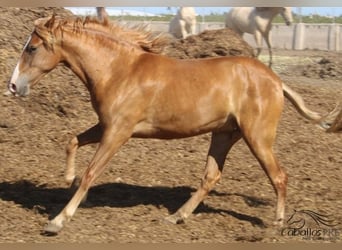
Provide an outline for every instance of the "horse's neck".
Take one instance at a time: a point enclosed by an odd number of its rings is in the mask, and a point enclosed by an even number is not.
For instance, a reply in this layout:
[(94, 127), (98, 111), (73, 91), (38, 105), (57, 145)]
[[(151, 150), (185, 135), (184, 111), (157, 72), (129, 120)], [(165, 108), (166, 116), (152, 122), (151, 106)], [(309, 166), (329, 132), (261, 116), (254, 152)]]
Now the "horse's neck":
[[(112, 44), (105, 45), (98, 41), (94, 37), (90, 38), (71, 34), (65, 34), (63, 38), (63, 53), (66, 64), (83, 82), (88, 88), (92, 88), (92, 85), (103, 81), (108, 78), (108, 74), (122, 74), (122, 64), (129, 68), (131, 57), (126, 56), (130, 53), (127, 48), (125, 51), (124, 45), (116, 44), (112, 41)], [(117, 64), (117, 68), (113, 66)]]

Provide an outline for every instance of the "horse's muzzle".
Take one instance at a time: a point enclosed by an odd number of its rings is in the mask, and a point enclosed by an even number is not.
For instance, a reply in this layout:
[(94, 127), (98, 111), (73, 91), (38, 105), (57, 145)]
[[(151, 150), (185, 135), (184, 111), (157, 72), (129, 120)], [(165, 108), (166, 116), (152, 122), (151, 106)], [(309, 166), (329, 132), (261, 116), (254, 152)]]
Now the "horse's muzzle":
[(29, 86), (22, 86), (18, 88), (16, 84), (12, 83), (10, 83), (9, 82), (8, 87), (9, 92), (16, 96), (27, 96), (29, 93)]

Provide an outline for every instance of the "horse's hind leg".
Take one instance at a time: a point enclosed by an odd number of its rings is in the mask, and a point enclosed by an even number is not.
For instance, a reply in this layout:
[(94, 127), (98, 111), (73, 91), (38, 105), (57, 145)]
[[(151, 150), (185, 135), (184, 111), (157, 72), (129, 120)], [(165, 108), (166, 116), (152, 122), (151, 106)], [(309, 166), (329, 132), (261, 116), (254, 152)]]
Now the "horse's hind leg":
[(250, 149), (257, 159), (263, 168), (270, 180), (274, 188), (277, 195), (276, 224), (282, 225), (283, 224), (285, 208), (286, 191), (287, 181), (287, 177), (286, 173), (282, 170), (274, 154), (272, 146), (275, 139), (276, 130), (276, 126), (274, 122), (269, 123), (265, 122), (266, 119), (260, 122), (262, 120), (260, 117), (259, 121), (254, 123), (251, 128), (247, 129), (242, 129), (243, 134), (244, 138)]
[(265, 40), (268, 48), (269, 54), (269, 68), (271, 68), (273, 63), (273, 57), (272, 46), (270, 34), (271, 33), (267, 32), (264, 37)]
[(262, 50), (262, 36), (260, 32), (259, 31), (255, 31), (254, 37), (256, 42), (257, 47), (257, 51), (256, 56), (258, 58)]
[(240, 130), (235, 130), (234, 132), (226, 133), (213, 133), (210, 147), (208, 155), (204, 176), (200, 186), (196, 192), (192, 196), (177, 212), (170, 216), (166, 217), (166, 220), (175, 224), (183, 222), (194, 210), (199, 204), (207, 195), (217, 182), (220, 178), (226, 157), (230, 149), (241, 137)]
[(92, 143), (98, 143), (100, 140), (102, 136), (102, 127), (98, 124), (95, 125), (84, 132), (72, 138), (68, 144), (66, 148), (67, 160), (66, 159), (67, 164), (65, 176), (66, 181), (70, 184), (78, 180), (75, 180), (75, 158), (77, 149), (82, 146)]

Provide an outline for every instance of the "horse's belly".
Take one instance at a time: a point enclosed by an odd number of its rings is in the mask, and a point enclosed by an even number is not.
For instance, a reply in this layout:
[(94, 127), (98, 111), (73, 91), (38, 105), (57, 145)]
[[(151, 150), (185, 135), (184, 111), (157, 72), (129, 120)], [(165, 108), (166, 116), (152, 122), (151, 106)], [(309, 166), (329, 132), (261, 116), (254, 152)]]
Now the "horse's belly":
[(142, 122), (136, 125), (133, 132), (133, 137), (142, 138), (156, 138), (161, 139), (184, 138), (194, 136), (214, 131), (224, 130), (228, 130), (232, 127), (226, 117), (224, 118), (220, 118), (215, 120), (211, 120), (206, 122), (197, 122), (177, 121), (166, 123), (158, 124), (154, 124), (147, 122)]

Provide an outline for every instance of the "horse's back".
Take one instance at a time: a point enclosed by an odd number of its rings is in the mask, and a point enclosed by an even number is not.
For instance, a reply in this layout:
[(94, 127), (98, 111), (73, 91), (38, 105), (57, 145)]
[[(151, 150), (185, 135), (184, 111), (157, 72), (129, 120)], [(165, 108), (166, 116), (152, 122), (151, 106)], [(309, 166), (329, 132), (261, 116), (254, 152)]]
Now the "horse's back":
[(145, 74), (145, 77), (137, 77), (145, 80), (146, 87), (154, 89), (150, 92), (153, 98), (143, 98), (147, 100), (151, 100), (146, 108), (148, 116), (144, 118), (144, 122), (139, 125), (134, 132), (137, 137), (151, 136), (157, 138), (185, 137), (208, 132), (216, 129), (231, 130), (233, 125), (226, 119), (233, 118), (242, 123), (252, 117), (268, 120), (270, 115), (275, 113), (279, 117), (283, 101), (283, 95), (281, 82), (269, 68), (256, 59), (245, 57), (223, 57), (187, 60), (181, 60), (155, 55), (147, 55), (146, 61), (151, 67), (142, 65), (139, 74)]
[[(189, 59), (177, 59), (155, 54), (147, 53), (143, 55), (143, 64), (146, 63), (146, 67), (143, 67), (144, 69), (149, 68), (148, 65), (153, 65), (151, 75), (161, 70), (166, 75), (170, 74), (177, 78), (178, 80), (178, 76), (183, 79), (190, 78), (194, 78), (196, 76), (204, 81), (212, 79), (218, 79), (221, 77), (229, 77), (229, 75), (235, 74), (238, 68), (244, 71), (239, 73), (241, 78), (245, 74), (256, 74), (255, 78), (256, 80), (261, 77), (267, 77), (275, 81), (281, 81), (279, 77), (268, 67), (257, 59), (248, 57), (240, 56), (229, 57), (227, 56), (211, 58)], [(144, 73), (150, 74), (144, 70)]]
[(225, 19), (225, 23), (226, 27), (230, 28), (239, 33), (239, 34), (248, 33), (253, 33), (255, 28), (253, 17), (254, 8), (252, 7), (235, 7), (230, 10), (227, 14)]
[[(253, 89), (257, 88), (262, 92), (268, 92), (272, 89), (276, 92), (282, 92), (282, 87), (280, 78), (269, 68), (264, 64), (255, 58), (243, 57), (222, 57), (198, 59), (176, 59), (158, 55), (151, 54), (147, 54), (145, 59), (146, 65), (139, 68), (145, 69), (141, 73), (145, 75), (144, 79), (148, 79), (149, 82), (155, 78), (159, 79), (157, 88), (159, 89), (162, 85), (166, 85), (165, 89), (178, 89), (180, 94), (187, 98), (186, 92), (191, 93), (196, 93), (205, 96), (214, 89), (219, 89), (222, 93), (227, 92), (226, 96), (230, 95), (229, 91), (238, 92), (242, 89)], [(237, 94), (238, 97), (244, 93)], [(257, 98), (255, 96), (250, 98)]]

